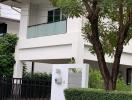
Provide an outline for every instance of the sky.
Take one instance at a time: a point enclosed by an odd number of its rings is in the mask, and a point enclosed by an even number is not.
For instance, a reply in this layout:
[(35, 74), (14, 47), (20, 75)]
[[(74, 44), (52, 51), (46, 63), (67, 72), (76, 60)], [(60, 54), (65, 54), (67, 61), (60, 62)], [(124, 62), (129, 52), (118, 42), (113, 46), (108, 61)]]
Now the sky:
[[(11, 8), (12, 7), (2, 4), (0, 4), (0, 16), (3, 17), (13, 19), (20, 20), (20, 13), (19, 13)], [(18, 9), (19, 11), (21, 10), (19, 9)]]

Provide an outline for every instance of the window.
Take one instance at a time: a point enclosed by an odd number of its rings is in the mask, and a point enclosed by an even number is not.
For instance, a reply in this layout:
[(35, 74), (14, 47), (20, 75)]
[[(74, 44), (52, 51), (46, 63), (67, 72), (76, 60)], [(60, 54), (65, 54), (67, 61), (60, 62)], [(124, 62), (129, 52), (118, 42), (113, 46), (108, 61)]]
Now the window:
[(54, 20), (55, 22), (60, 21), (60, 15), (61, 17), (60, 9), (56, 9), (54, 12)]
[(7, 24), (3, 23), (1, 23), (0, 26), (0, 35), (4, 35), (2, 34), (7, 33)]
[(53, 21), (53, 11), (49, 11), (48, 14), (48, 23), (54, 22)]
[(132, 68), (128, 68), (127, 71), (127, 84), (131, 84), (132, 82)]
[(66, 20), (66, 18), (64, 14), (62, 13), (60, 9), (53, 9), (55, 10), (48, 11), (48, 23), (50, 23), (57, 22), (62, 20)]

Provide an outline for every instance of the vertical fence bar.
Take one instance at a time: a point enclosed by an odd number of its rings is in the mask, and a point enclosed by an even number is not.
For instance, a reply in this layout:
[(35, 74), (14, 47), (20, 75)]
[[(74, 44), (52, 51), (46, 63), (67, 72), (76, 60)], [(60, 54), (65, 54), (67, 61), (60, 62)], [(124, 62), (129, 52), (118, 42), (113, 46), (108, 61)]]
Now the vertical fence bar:
[(51, 80), (43, 79), (29, 79), (21, 78), (23, 79), (19, 78), (14, 78), (0, 77), (0, 100), (49, 100), (50, 96), (51, 86)]

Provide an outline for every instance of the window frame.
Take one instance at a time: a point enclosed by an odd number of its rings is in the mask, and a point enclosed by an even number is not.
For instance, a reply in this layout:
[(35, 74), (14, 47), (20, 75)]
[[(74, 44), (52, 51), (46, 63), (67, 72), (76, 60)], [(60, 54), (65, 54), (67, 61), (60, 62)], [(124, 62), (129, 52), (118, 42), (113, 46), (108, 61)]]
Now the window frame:
[[(67, 20), (67, 18), (62, 17), (64, 16), (63, 13), (60, 8), (55, 8), (57, 9), (48, 10), (47, 23), (52, 23), (62, 21)], [(59, 14), (60, 12), (59, 18), (60, 16), (59, 20), (55, 20), (56, 14), (55, 16), (55, 11), (56, 11), (59, 10), (60, 10)], [(49, 12), (52, 11), (53, 11), (53, 15), (52, 18), (53, 16), (53, 21), (49, 21)]]

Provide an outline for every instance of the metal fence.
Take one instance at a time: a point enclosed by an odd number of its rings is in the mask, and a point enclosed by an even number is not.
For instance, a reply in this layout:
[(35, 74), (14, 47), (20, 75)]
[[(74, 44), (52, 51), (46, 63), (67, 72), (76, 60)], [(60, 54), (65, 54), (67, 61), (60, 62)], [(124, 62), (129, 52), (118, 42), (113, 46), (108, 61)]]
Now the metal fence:
[(46, 80), (36, 79), (34, 80), (30, 79), (18, 78), (14, 78), (0, 77), (0, 100), (50, 100), (51, 88), (51, 80)]

